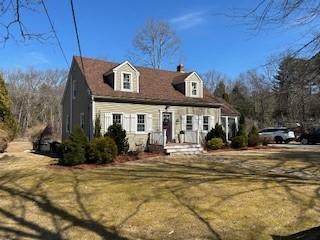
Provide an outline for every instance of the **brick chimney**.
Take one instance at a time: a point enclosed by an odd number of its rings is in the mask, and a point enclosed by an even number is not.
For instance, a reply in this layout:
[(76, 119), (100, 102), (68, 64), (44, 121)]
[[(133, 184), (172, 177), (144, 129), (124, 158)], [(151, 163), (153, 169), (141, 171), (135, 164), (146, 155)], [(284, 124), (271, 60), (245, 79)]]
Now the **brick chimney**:
[(183, 64), (179, 64), (177, 67), (177, 72), (185, 73), (183, 72), (185, 72), (184, 69), (184, 65)]

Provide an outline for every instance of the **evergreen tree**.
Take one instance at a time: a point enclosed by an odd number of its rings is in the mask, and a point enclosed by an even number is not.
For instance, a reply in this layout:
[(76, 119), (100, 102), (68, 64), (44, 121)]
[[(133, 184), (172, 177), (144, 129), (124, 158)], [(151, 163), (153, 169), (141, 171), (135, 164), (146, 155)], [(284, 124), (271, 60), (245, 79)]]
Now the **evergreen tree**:
[(94, 134), (94, 138), (98, 138), (102, 136), (101, 133), (101, 124), (100, 115), (99, 113), (96, 117), (95, 122)]
[(14, 117), (11, 112), (10, 108), (11, 104), (11, 101), (9, 97), (8, 92), (6, 88), (4, 80), (1, 74), (0, 75), (0, 129), (3, 129), (7, 131), (11, 139), (15, 136), (17, 129), (16, 123)]

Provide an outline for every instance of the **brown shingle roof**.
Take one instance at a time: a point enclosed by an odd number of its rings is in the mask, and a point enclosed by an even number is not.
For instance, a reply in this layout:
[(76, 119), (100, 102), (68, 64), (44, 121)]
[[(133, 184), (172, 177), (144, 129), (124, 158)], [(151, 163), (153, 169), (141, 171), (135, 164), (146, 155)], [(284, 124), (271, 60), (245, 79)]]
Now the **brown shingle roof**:
[[(147, 100), (160, 102), (171, 102), (181, 104), (214, 106), (219, 107), (222, 103), (210, 95), (208, 91), (204, 88), (203, 98), (197, 98), (187, 97), (182, 93), (174, 88), (173, 83), (177, 83), (180, 82), (187, 77), (190, 73), (184, 73), (140, 67), (134, 67), (140, 72), (139, 85), (139, 93), (116, 91), (108, 84), (104, 82), (103, 74), (112, 71), (112, 69), (119, 65), (118, 63), (109, 62), (101, 60), (86, 58), (82, 58), (84, 66), (87, 83), (91, 91), (92, 95), (102, 97), (110, 97), (119, 99)], [(74, 57), (75, 61), (81, 69), (80, 57)]]

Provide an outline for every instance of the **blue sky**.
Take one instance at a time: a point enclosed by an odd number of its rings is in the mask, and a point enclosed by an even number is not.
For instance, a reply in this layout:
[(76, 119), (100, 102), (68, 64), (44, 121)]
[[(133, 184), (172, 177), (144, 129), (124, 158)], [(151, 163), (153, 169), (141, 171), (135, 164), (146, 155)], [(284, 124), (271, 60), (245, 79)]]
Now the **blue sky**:
[[(131, 1), (127, 0), (117, 1), (108, 1), (98, 0), (86, 1), (74, 0), (83, 55), (90, 57), (106, 58), (118, 62), (124, 61), (128, 56), (128, 52), (132, 47), (132, 40), (137, 29), (150, 17), (163, 19), (170, 22), (182, 41), (181, 53), (176, 62), (165, 66), (165, 68), (174, 70), (176, 65), (181, 62), (190, 70), (195, 70), (200, 73), (213, 69), (224, 73), (232, 77), (236, 77), (240, 73), (252, 68), (256, 68), (264, 64), (269, 56), (283, 52), (288, 48), (299, 48), (303, 32), (294, 29), (286, 28), (277, 28), (264, 30), (258, 33), (251, 30), (247, 24), (239, 19), (225, 16), (220, 14), (231, 14), (237, 9), (250, 10), (256, 5), (255, 1), (244, 0), (240, 1), (236, 0), (223, 1), (199, 0), (190, 1), (180, 0), (163, 0), (159, 1), (141, 0)], [(0, 48), (0, 69), (26, 68), (31, 66), (35, 68), (45, 69), (50, 68), (66, 68), (66, 64), (56, 43), (55, 39), (51, 39), (45, 43), (34, 41), (18, 44), (13, 41), (8, 41), (4, 48)], [(69, 1), (61, 1), (47, 0), (47, 7), (68, 58), (71, 62), (71, 57), (78, 54)], [(49, 25), (46, 17), (42, 13), (34, 12), (23, 16), (29, 29), (44, 32), (49, 30)]]

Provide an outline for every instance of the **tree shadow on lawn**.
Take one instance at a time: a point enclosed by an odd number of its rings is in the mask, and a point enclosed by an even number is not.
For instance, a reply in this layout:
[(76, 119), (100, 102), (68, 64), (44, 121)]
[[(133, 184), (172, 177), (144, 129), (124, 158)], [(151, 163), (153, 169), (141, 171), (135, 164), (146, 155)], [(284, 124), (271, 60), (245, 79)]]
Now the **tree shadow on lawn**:
[[(102, 224), (98, 220), (94, 220), (86, 209), (82, 202), (80, 193), (78, 190), (78, 182), (76, 178), (74, 184), (74, 193), (76, 197), (75, 207), (79, 206), (81, 218), (65, 209), (56, 206), (52, 200), (48, 196), (46, 192), (38, 193), (42, 185), (46, 182), (47, 178), (40, 178), (32, 188), (26, 188), (19, 184), (17, 180), (21, 180), (25, 177), (29, 177), (32, 175), (24, 174), (19, 176), (19, 173), (13, 171), (13, 175), (5, 174), (0, 177), (0, 193), (5, 194), (11, 201), (11, 207), (9, 208), (0, 207), (0, 216), (2, 215), (8, 221), (14, 222), (15, 227), (7, 224), (2, 220), (0, 222), (0, 233), (7, 239), (27, 238), (33, 239), (60, 240), (65, 239), (65, 232), (69, 229), (75, 227), (81, 228), (86, 231), (91, 232), (99, 236), (103, 239), (110, 239), (121, 240), (126, 238), (122, 237), (115, 231), (110, 231)], [(51, 222), (43, 224), (45, 226), (42, 226), (38, 223), (33, 222), (27, 218), (27, 203), (32, 203), (44, 214), (50, 217)], [(54, 225), (54, 229), (50, 229), (43, 227), (50, 224)]]
[[(319, 176), (305, 176), (305, 169), (309, 167), (320, 169), (320, 165), (314, 162), (305, 161), (304, 165), (292, 172), (284, 172), (278, 173), (274, 171), (281, 166), (286, 157), (276, 155), (280, 160), (273, 165), (267, 167), (267, 170), (251, 168), (245, 165), (249, 161), (240, 157), (236, 161), (241, 164), (235, 166), (231, 162), (216, 162), (209, 159), (205, 164), (199, 165), (177, 161), (158, 161), (124, 165), (120, 167), (104, 168), (93, 170), (63, 170), (71, 171), (74, 200), (74, 208), (79, 209), (79, 216), (63, 208), (57, 206), (46, 191), (42, 189), (42, 185), (49, 181), (51, 176), (39, 178), (31, 188), (24, 187), (18, 183), (29, 177), (35, 177), (31, 174), (15, 171), (0, 175), (0, 194), (5, 194), (12, 201), (11, 208), (0, 207), (0, 214), (15, 223), (15, 226), (9, 225), (0, 220), (0, 233), (8, 239), (26, 238), (37, 239), (65, 239), (70, 228), (77, 227), (97, 235), (104, 239), (124, 239), (117, 231), (138, 214), (146, 203), (157, 199), (165, 192), (171, 194), (179, 205), (191, 214), (207, 229), (211, 239), (224, 239), (212, 224), (211, 219), (183, 193), (191, 188), (207, 183), (213, 184), (225, 181), (244, 181), (244, 184), (258, 182), (264, 185), (252, 189), (240, 190), (235, 193), (217, 196), (220, 200), (215, 203), (216, 207), (229, 200), (245, 194), (275, 188), (268, 183), (275, 183), (288, 194), (291, 202), (296, 203), (299, 208), (299, 215), (293, 224), (297, 223), (305, 218), (305, 212), (310, 209), (318, 211), (316, 199), (320, 197)], [(100, 219), (94, 218), (85, 206), (80, 188), (81, 182), (81, 181), (103, 181), (113, 184), (154, 184), (157, 191), (151, 195), (145, 197), (137, 203), (135, 208), (125, 216), (115, 228), (110, 231)], [(50, 217), (50, 222), (54, 227), (49, 229), (27, 218), (27, 203), (32, 203), (44, 213)], [(309, 185), (314, 187), (314, 196), (309, 199), (307, 203), (300, 198), (301, 193), (294, 188), (298, 186)], [(258, 228), (253, 238), (259, 238)], [(261, 232), (266, 228), (261, 225)], [(300, 171), (303, 175), (295, 174)], [(91, 171), (86, 176), (86, 171)]]

